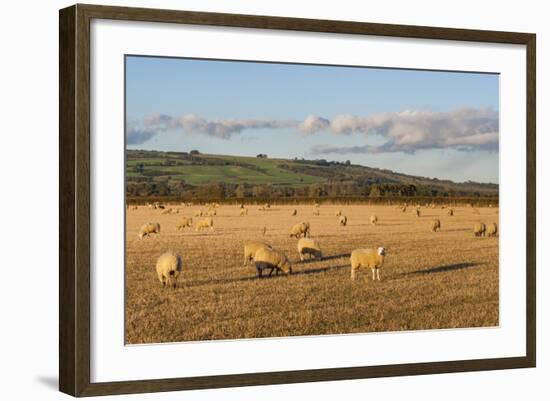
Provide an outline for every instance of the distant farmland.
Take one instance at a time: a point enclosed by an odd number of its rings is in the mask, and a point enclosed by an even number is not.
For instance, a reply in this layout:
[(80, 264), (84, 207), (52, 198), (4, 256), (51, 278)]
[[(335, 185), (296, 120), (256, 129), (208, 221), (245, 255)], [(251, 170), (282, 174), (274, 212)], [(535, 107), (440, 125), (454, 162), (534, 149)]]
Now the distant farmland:
[(284, 159), (271, 159), (263, 155), (252, 157), (193, 153), (128, 150), (126, 154), (126, 193), (129, 200), (174, 198), (183, 200), (270, 199), (290, 200), (295, 199), (329, 199), (398, 198), (421, 199), (428, 198), (463, 199), (468, 202), (475, 199), (483, 204), (498, 204), (498, 185), (490, 183), (456, 183), (451, 181), (406, 175), (388, 170), (356, 165), (346, 162), (338, 162), (322, 160)]

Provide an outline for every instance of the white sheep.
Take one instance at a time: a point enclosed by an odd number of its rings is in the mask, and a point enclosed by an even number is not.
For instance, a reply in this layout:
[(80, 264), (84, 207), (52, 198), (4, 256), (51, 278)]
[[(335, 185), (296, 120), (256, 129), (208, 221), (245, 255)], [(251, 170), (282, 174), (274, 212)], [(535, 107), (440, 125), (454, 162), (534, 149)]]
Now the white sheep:
[(441, 224), (439, 219), (432, 219), (430, 223), (430, 230), (433, 232), (440, 231), (441, 229)]
[(376, 225), (378, 221), (378, 217), (376, 215), (372, 215), (370, 218), (370, 221), (372, 225)]
[(454, 210), (450, 208), (449, 210), (448, 208), (447, 215), (450, 216), (454, 216)]
[(310, 233), (310, 226), (309, 222), (301, 222), (296, 224), (291, 228), (290, 237), (300, 238), (303, 234), (304, 237), (309, 237)]
[(379, 270), (382, 267), (386, 253), (385, 247), (380, 247), (376, 249), (357, 249), (352, 252), (350, 257), (351, 267), (351, 279), (355, 280), (356, 275), (356, 271), (361, 268), (370, 268), (372, 271), (372, 279), (380, 281), (380, 277)]
[(163, 254), (157, 259), (156, 266), (156, 270), (158, 278), (161, 283), (164, 287), (169, 286), (175, 289), (177, 285), (177, 280), (182, 270), (183, 266), (182, 257), (178, 254), (170, 251)]
[(242, 208), (240, 211), (240, 216), (243, 216), (248, 215), (248, 209), (246, 208)]
[(137, 236), (141, 239), (152, 234), (160, 234), (160, 224), (158, 223), (147, 223), (143, 225), (142, 225)]
[(322, 259), (322, 253), (319, 242), (317, 240), (309, 238), (300, 238), (297, 245), (298, 252), (301, 260), (303, 263), (305, 255), (307, 255), (311, 258), (312, 257)]
[(297, 209), (293, 209), (291, 213), (291, 216), (296, 216), (298, 212)]
[(270, 269), (269, 276), (276, 270), (276, 275), (278, 275), (280, 270), (288, 274), (292, 274), (292, 267), (290, 262), (285, 254), (279, 251), (268, 249), (264, 247), (257, 250), (256, 254), (254, 256), (255, 265), (258, 273), (258, 277), (261, 278), (264, 269)]
[(481, 223), (476, 223), (474, 226), (474, 235), (477, 237), (481, 236), (485, 236), (486, 232), (486, 226), (484, 223), (480, 222)]
[(202, 217), (203, 215), (203, 214), (202, 210), (197, 210), (194, 215), (194, 217)]
[(247, 266), (250, 262), (254, 260), (254, 257), (257, 251), (261, 248), (265, 248), (272, 249), (272, 247), (268, 244), (262, 242), (256, 241), (251, 241), (244, 244), (244, 261), (243, 266)]
[(346, 226), (347, 224), (347, 217), (345, 215), (341, 215), (343, 216), (340, 216), (339, 220), (339, 224), (342, 226)]
[(196, 224), (195, 231), (198, 232), (203, 230), (209, 228), (212, 230), (214, 229), (213, 224), (214, 226), (214, 222), (213, 219), (209, 217), (210, 218), (208, 218), (201, 220)]
[(486, 233), (488, 237), (496, 236), (498, 232), (498, 228), (497, 223), (490, 223), (487, 227)]
[(192, 218), (182, 217), (176, 226), (177, 230), (185, 229), (187, 227), (192, 227), (193, 223), (193, 222)]
[(342, 211), (340, 210), (338, 210), (335, 215), (337, 217), (343, 216), (342, 215)]

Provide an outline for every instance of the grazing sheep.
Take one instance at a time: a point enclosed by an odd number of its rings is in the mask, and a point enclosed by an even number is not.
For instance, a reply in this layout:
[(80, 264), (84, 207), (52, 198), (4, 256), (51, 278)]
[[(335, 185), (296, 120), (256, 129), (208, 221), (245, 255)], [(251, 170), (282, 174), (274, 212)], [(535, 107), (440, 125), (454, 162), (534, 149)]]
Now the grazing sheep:
[(419, 209), (415, 209), (415, 213), (416, 217), (420, 217), (420, 210)]
[(243, 208), (242, 210), (241, 208), (240, 215), (241, 216), (248, 215), (248, 210), (247, 208)]
[(178, 223), (176, 227), (178, 231), (179, 230), (184, 229), (188, 227), (192, 227), (193, 223), (193, 222), (192, 218), (182, 217), (180, 221)]
[(342, 211), (340, 210), (339, 209), (335, 215), (337, 217), (338, 217), (342, 216)]
[(309, 222), (301, 222), (296, 224), (291, 228), (290, 237), (293, 237), (298, 238), (302, 236), (302, 235), (305, 237), (309, 237), (310, 231), (310, 227)]
[(481, 223), (476, 223), (474, 226), (474, 235), (477, 237), (481, 236), (485, 236), (486, 232), (486, 226), (484, 223), (480, 222)]
[(281, 252), (270, 249), (264, 247), (257, 250), (254, 256), (255, 265), (258, 273), (258, 277), (261, 278), (264, 269), (271, 269), (269, 275), (270, 277), (274, 270), (276, 271), (276, 275), (278, 275), (280, 270), (288, 274), (292, 274), (292, 267), (290, 262), (285, 254)]
[(300, 238), (298, 242), (297, 247), (301, 262), (305, 261), (304, 260), (304, 256), (308, 254), (310, 258), (311, 257), (322, 259), (322, 252), (319, 244), (317, 240), (309, 238)]
[(342, 226), (346, 226), (347, 224), (347, 217), (345, 215), (341, 215), (343, 216), (340, 216), (339, 220), (339, 224)]
[(132, 208), (132, 210), (138, 210), (138, 206), (136, 205), (135, 204)]
[(198, 210), (194, 213), (194, 217), (202, 217), (203, 215), (203, 214), (202, 210)]
[(452, 209), (448, 209), (447, 214), (449, 216), (454, 216), (454, 210)]
[(370, 218), (370, 221), (372, 225), (376, 225), (378, 221), (378, 217), (376, 215), (372, 215)]
[(202, 220), (201, 220), (196, 224), (195, 231), (198, 232), (203, 230), (204, 229), (210, 228), (212, 230), (214, 229), (213, 224), (213, 219), (211, 218), (207, 218)]
[(178, 254), (170, 251), (163, 254), (157, 259), (156, 266), (156, 270), (158, 278), (161, 283), (164, 287), (168, 286), (175, 289), (177, 285), (177, 280), (182, 270), (183, 266), (182, 257)]
[(297, 210), (295, 209), (294, 208), (291, 214), (291, 216), (296, 216), (297, 214)]
[(433, 219), (430, 223), (430, 228), (432, 232), (440, 231), (441, 229), (441, 224), (439, 219)]
[(165, 209), (160, 213), (163, 215), (171, 214), (173, 210), (171, 209), (173, 208), (167, 208), (169, 209)]
[(215, 209), (211, 209), (207, 212), (207, 216), (212, 217), (216, 216), (217, 213)]
[(161, 204), (157, 204), (156, 207), (156, 208), (161, 209), (165, 209), (165, 205)]
[(491, 223), (487, 226), (486, 233), (488, 237), (491, 237), (496, 236), (498, 232), (498, 228), (497, 223)]
[(158, 223), (149, 223), (142, 225), (142, 226), (139, 231), (138, 236), (141, 239), (154, 233), (159, 235), (160, 231), (160, 224)]
[(251, 241), (244, 244), (244, 261), (243, 266), (247, 266), (250, 262), (254, 260), (254, 257), (257, 251), (261, 248), (273, 249), (272, 248), (269, 244), (268, 244), (261, 242), (255, 241)]
[(379, 269), (382, 267), (386, 253), (385, 247), (380, 247), (376, 249), (357, 249), (352, 252), (350, 257), (351, 267), (351, 279), (355, 280), (356, 275), (356, 271), (360, 268), (370, 268), (372, 271), (372, 279), (380, 281)]

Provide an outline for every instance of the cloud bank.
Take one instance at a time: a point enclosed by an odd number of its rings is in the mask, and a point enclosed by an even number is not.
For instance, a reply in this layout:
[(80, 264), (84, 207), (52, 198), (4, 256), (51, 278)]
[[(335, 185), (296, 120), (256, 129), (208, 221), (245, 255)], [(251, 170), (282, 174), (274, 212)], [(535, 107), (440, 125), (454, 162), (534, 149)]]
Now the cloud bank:
[(146, 117), (141, 125), (134, 125), (127, 128), (127, 143), (132, 145), (144, 143), (159, 134), (171, 129), (180, 129), (186, 133), (196, 133), (228, 140), (234, 135), (249, 129), (268, 129), (272, 130), (292, 128), (303, 135), (312, 135), (323, 132), (327, 132), (337, 135), (362, 135), (366, 139), (371, 135), (378, 135), (384, 142), (380, 145), (335, 146), (331, 145), (315, 145), (311, 150), (314, 155), (339, 154), (385, 153), (396, 152), (413, 153), (419, 150), (451, 148), (463, 151), (485, 150), (490, 151), (497, 151), (499, 142), (499, 127), (498, 112), (491, 109), (482, 109), (465, 108), (446, 112), (407, 110), (399, 112), (380, 113), (367, 116), (338, 115), (331, 120), (323, 117), (312, 115), (306, 117), (303, 121), (293, 120), (259, 119), (211, 120), (191, 114), (185, 114), (175, 117), (163, 114), (157, 114)]

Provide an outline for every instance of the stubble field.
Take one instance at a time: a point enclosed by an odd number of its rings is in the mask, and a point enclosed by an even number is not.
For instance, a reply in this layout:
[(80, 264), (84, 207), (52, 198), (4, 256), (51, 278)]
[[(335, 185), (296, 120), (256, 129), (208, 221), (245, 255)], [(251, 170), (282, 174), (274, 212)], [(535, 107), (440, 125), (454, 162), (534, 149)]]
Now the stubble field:
[[(216, 211), (213, 231), (195, 232), (194, 227), (179, 231), (175, 227), (182, 216), (190, 217), (198, 210), (208, 211), (206, 207), (177, 205), (180, 214), (162, 215), (160, 211), (141, 206), (127, 209), (126, 246), (126, 342), (130, 344), (370, 332), (496, 326), (499, 321), (498, 237), (474, 237), (473, 227), (476, 222), (498, 222), (497, 208), (478, 208), (479, 214), (466, 207), (454, 208), (454, 216), (447, 216), (447, 209), (421, 208), (421, 216), (416, 218), (411, 207), (404, 213), (395, 206), (347, 205), (321, 205), (316, 217), (313, 205), (273, 205), (266, 212), (249, 205), (249, 216), (239, 216), (240, 209), (235, 205), (221, 205)], [(253, 265), (243, 266), (243, 244), (251, 239), (263, 241), (284, 252), (292, 262), (292, 274), (258, 279)], [(351, 282), (349, 255), (352, 249), (385, 246), (387, 255), (380, 273), (381, 281), (371, 281), (371, 271), (360, 270), (356, 280)], [(289, 236), (291, 226), (301, 221), (310, 221), (311, 237), (319, 240), (323, 253), (323, 260), (300, 263), (296, 248), (297, 240)], [(155, 268), (156, 258), (168, 250), (182, 254), (184, 265), (176, 289), (163, 288), (157, 278)], [(140, 240), (137, 235), (140, 225), (149, 222), (160, 222), (162, 233)], [(441, 232), (431, 232), (429, 226), (433, 217), (441, 220)], [(335, 214), (340, 209), (348, 218), (347, 227), (341, 227)], [(371, 225), (370, 217), (378, 215), (378, 225)], [(295, 207), (298, 211), (297, 216), (290, 216)]]

